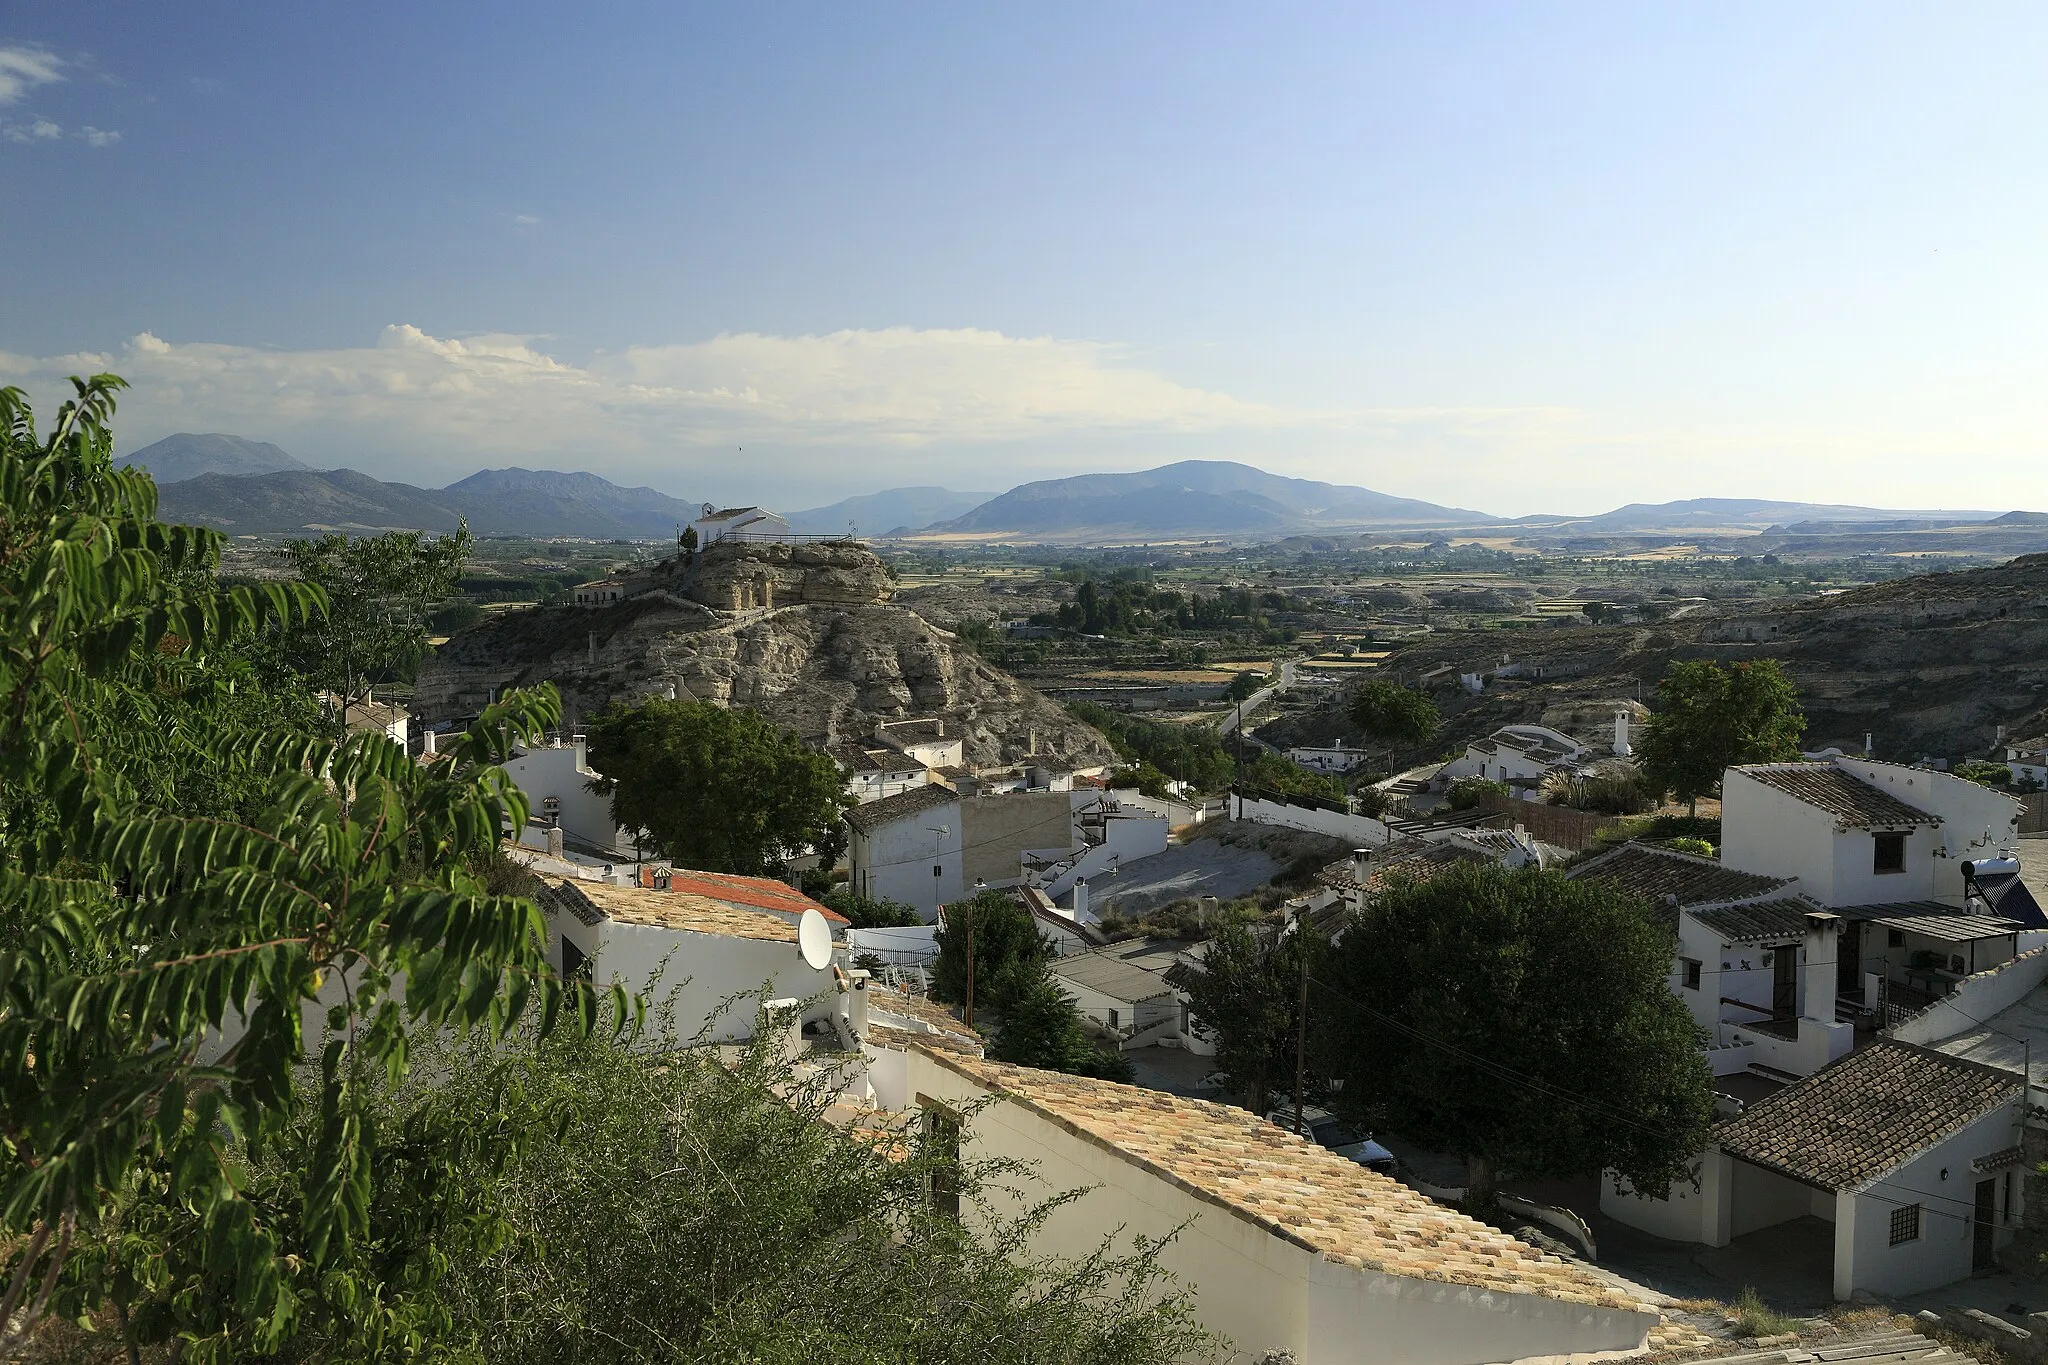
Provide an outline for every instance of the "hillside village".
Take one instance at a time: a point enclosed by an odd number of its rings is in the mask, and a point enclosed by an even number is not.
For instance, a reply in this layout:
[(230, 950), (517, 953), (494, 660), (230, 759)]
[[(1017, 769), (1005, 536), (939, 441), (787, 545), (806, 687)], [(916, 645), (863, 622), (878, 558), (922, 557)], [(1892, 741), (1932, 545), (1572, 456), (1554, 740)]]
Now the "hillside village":
[[(930, 708), (899, 688), (881, 707), (838, 711), (813, 740), (839, 764), (846, 798), (843, 884), (860, 903), (903, 907), (906, 923), (868, 928), (780, 883), (732, 879), (653, 857), (610, 817), (582, 742), (568, 736), (507, 763), (534, 812), (521, 855), (542, 879), (558, 965), (656, 996), (683, 986), (684, 1031), (738, 1043), (766, 1022), (791, 1060), (825, 1069), (850, 1115), (976, 1114), (960, 1140), (1045, 1163), (1061, 1181), (1101, 1188), (1037, 1234), (1044, 1249), (1079, 1255), (1106, 1226), (1178, 1235), (1162, 1262), (1195, 1285), (1231, 1284), (1199, 1300), (1206, 1327), (1304, 1359), (1513, 1360), (1593, 1352), (1711, 1353), (1732, 1328), (1685, 1305), (1703, 1280), (1815, 1312), (1828, 1303), (1932, 1304), (1974, 1275), (2035, 1256), (2048, 1195), (2033, 1173), (2048, 1153), (2032, 1116), (2032, 1036), (2048, 1018), (2048, 920), (2026, 884), (2021, 833), (2043, 827), (2043, 807), (1932, 765), (1880, 761), (1838, 749), (1725, 770), (1713, 841), (1622, 836), (1610, 821), (1543, 800), (1560, 781), (1627, 772), (1654, 709), (1626, 696), (1577, 706), (1563, 728), (1512, 722), (1471, 740), (1460, 755), (1379, 782), (1397, 804), (1314, 801), (1239, 785), (1218, 799), (1121, 787), (1106, 752), (989, 725), (954, 692)], [(1251, 831), (1321, 863), (1304, 885), (1265, 904), (1260, 933), (1313, 929), (1337, 944), (1378, 897), (1465, 866), (1562, 875), (1631, 899), (1668, 934), (1667, 986), (1695, 1023), (1716, 1104), (1712, 1134), (1668, 1193), (1650, 1198), (1615, 1172), (1503, 1191), (1502, 1214), (1467, 1218), (1457, 1170), (1390, 1131), (1368, 1141), (1334, 1119), (1292, 1135), (1285, 1103), (1269, 1114), (1234, 1107), (1214, 1064), (1219, 1041), (1186, 986), (1238, 886), (1213, 894), (1190, 850), (1226, 851)], [(777, 712), (788, 703), (721, 681), (690, 655), (719, 631), (781, 613), (874, 611), (887, 590), (865, 549), (802, 542), (753, 508), (754, 531), (728, 538), (701, 522), (702, 546), (637, 576), (585, 586), (564, 619), (590, 623), (591, 658), (623, 663), (617, 615), (691, 612), (629, 687)], [(1046, 948), (1049, 972), (1098, 1047), (1121, 1058), (1133, 1083), (1034, 1070), (994, 1060), (986, 1027), (935, 997), (946, 932), (963, 916), (1008, 903)], [(1181, 859), (1192, 913), (1164, 932), (1116, 914), (1121, 888)], [(419, 695), (444, 708), (482, 697), (473, 663), (424, 674)], [(1340, 742), (1285, 751), (1303, 770), (1349, 773), (1369, 756)], [(2003, 780), (2036, 786), (2040, 744), (2014, 742)], [(1478, 697), (1516, 677), (1505, 666), (1457, 679), (1457, 692)], [(1972, 1306), (1947, 1312), (1948, 1328), (2005, 1335)], [(815, 917), (831, 947), (784, 961)], [(1697, 1248), (1682, 1275), (1641, 1247)], [(642, 614), (628, 648), (643, 648), (670, 620)], [(551, 680), (575, 688), (573, 650), (563, 650)], [(1467, 1286), (1477, 1297), (1424, 1294), (1429, 1282)], [(1984, 617), (1966, 591), (1950, 625)], [(1754, 638), (1772, 627), (1717, 626), (1721, 637)], [(1445, 800), (1477, 783), (1477, 804)], [(451, 660), (482, 657), (457, 640)]]

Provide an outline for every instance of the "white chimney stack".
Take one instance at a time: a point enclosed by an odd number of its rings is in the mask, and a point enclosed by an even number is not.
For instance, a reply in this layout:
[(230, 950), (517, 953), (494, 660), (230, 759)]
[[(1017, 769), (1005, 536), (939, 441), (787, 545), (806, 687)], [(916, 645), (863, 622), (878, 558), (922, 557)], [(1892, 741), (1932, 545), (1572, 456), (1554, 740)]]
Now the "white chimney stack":
[(426, 756), (433, 756), (437, 754), (437, 735), (432, 729), (422, 729), (422, 753)]
[(1613, 753), (1619, 757), (1628, 757), (1632, 752), (1629, 733), (1630, 725), (1630, 713), (1625, 709), (1616, 711), (1614, 722), (1614, 730)]
[(547, 852), (551, 857), (562, 858), (565, 852), (563, 830), (558, 826), (549, 826), (546, 833)]
[(1085, 877), (1076, 880), (1072, 889), (1072, 914), (1077, 920), (1087, 913), (1089, 898), (1087, 881)]
[[(1836, 1022), (1837, 968), (1840, 918), (1830, 912), (1811, 912), (1806, 915), (1804, 939), (1805, 959), (1801, 973), (1801, 1016), (1830, 1024)], [(1791, 951), (1790, 947), (1781, 947), (1778, 952)]]
[(1868, 759), (1874, 754), (1873, 732), (1866, 732), (1864, 743), (1864, 756)]

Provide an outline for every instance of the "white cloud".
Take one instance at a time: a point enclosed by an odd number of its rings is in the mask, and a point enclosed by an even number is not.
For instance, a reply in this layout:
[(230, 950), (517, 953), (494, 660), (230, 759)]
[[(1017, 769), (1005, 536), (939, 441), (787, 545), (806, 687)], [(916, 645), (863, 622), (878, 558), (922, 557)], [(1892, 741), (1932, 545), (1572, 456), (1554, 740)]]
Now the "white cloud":
[(691, 343), (637, 347), (574, 364), (546, 353), (536, 338), (506, 334), (447, 339), (395, 324), (370, 347), (290, 351), (136, 336), (120, 353), (34, 357), (0, 354), (0, 369), (53, 404), (65, 375), (110, 370), (131, 381), (118, 426), (126, 449), (176, 430), (229, 431), (276, 442), (322, 467), (345, 463), (382, 477), (427, 484), (510, 462), (582, 468), (691, 495), (774, 496), (806, 504), (858, 489), (921, 481), (984, 488), (1098, 467), (1137, 467), (1196, 455), (1247, 459), (1295, 472), (1455, 502), (1439, 482), (1456, 461), (1496, 445), (1526, 450), (1568, 439), (1577, 416), (1550, 409), (1311, 412), (1278, 408), (1179, 383), (1101, 342), (1015, 337), (989, 330), (888, 328), (791, 337), (740, 332)]
[(81, 129), (81, 135), (92, 147), (106, 147), (119, 142), (122, 136), (121, 132), (102, 130), (88, 125)]
[(523, 230), (529, 230), (538, 226), (542, 221), (540, 217), (531, 214), (519, 213), (511, 216), (511, 222), (517, 228)]
[(17, 103), (36, 87), (62, 80), (63, 61), (41, 49), (17, 45), (0, 46), (0, 106)]

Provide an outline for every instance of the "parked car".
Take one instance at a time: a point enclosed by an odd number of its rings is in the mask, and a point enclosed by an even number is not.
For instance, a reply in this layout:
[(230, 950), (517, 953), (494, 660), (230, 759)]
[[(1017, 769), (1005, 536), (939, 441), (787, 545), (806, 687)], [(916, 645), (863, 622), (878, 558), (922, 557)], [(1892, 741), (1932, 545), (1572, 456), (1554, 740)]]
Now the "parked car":
[[(1369, 1135), (1361, 1135), (1342, 1120), (1318, 1108), (1305, 1106), (1302, 1112), (1302, 1135), (1328, 1149), (1369, 1169), (1391, 1176), (1396, 1173), (1398, 1163), (1392, 1153)], [(1294, 1109), (1289, 1106), (1267, 1113), (1267, 1120), (1290, 1131), (1296, 1131)]]

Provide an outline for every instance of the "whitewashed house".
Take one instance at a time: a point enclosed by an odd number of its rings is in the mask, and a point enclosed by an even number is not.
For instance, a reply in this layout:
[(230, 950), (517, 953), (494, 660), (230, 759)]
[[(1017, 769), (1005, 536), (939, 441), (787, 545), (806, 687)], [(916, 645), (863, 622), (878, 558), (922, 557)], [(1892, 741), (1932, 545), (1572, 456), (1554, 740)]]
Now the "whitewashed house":
[(1231, 1340), (1241, 1360), (1285, 1352), (1305, 1365), (1361, 1365), (1365, 1362), (1447, 1365), (1531, 1359), (1589, 1359), (1643, 1349), (1658, 1314), (1607, 1283), (1243, 1110), (1125, 1085), (990, 1062), (940, 1037), (869, 1032), (865, 1081), (878, 1108), (916, 1120), (958, 1143), (967, 1160), (1011, 1159), (1030, 1165), (1044, 1188), (997, 1191), (990, 1210), (957, 1204), (961, 1218), (1012, 1216), (1049, 1193), (1082, 1188), (1088, 1192), (1032, 1227), (1029, 1254), (1085, 1257), (1096, 1253), (1106, 1228), (1161, 1241), (1160, 1263), (1182, 1283), (1199, 1288), (1193, 1310), (1200, 1325)]
[(2037, 736), (2032, 738), (2006, 742), (2004, 746), (2004, 757), (2014, 782), (2031, 783), (2036, 789), (2048, 787), (2048, 736)]
[(1990, 1268), (2021, 1222), (2025, 1193), (2020, 1076), (1905, 1043), (1883, 1040), (1755, 1102), (1717, 1125), (1715, 1139), (1694, 1168), (1698, 1187), (1680, 1181), (1662, 1201), (1603, 1188), (1602, 1210), (1667, 1239), (1723, 1246), (1740, 1236), (1809, 1216), (1832, 1224), (1831, 1278), (1835, 1298), (1846, 1301), (1858, 1291), (1897, 1296), (1926, 1291)]
[(866, 804), (930, 784), (933, 779), (932, 769), (925, 763), (894, 748), (841, 743), (830, 750), (845, 774), (845, 791), (859, 803)]
[(964, 741), (958, 734), (947, 736), (944, 718), (923, 718), (878, 723), (875, 738), (879, 743), (932, 769), (960, 768), (964, 763)]
[(628, 859), (634, 857), (634, 831), (622, 829), (610, 816), (610, 798), (591, 790), (590, 783), (602, 776), (588, 765), (586, 744), (581, 740), (517, 750), (502, 767), (527, 799), (531, 816), (562, 831), (566, 842), (587, 849)]
[(1297, 746), (1288, 750), (1286, 756), (1299, 766), (1311, 771), (1328, 774), (1346, 774), (1366, 760), (1365, 750), (1348, 747), (1340, 740), (1328, 746)]
[(849, 831), (850, 886), (857, 895), (876, 900), (891, 900), (915, 909), (928, 923), (937, 920), (939, 907), (964, 895), (962, 799), (948, 787), (935, 784), (916, 787), (851, 809), (844, 818)]
[(1439, 777), (1453, 779), (1469, 776), (1524, 787), (1538, 786), (1551, 771), (1575, 769), (1593, 761), (1596, 756), (1589, 747), (1557, 730), (1538, 725), (1507, 725), (1469, 744), (1465, 754), (1440, 770)]
[(769, 540), (788, 537), (792, 534), (789, 522), (784, 518), (757, 506), (717, 509), (705, 503), (701, 516), (691, 524), (697, 535), (697, 546), (700, 551), (723, 539), (749, 540), (756, 539)]
[(600, 607), (612, 605), (624, 599), (627, 594), (627, 588), (624, 580), (616, 578), (605, 578), (575, 585), (572, 591), (574, 605), (581, 607)]
[(546, 904), (552, 966), (565, 975), (584, 974), (600, 986), (615, 980), (672, 1012), (679, 1039), (730, 1043), (752, 1037), (758, 1006), (766, 1000), (796, 1000), (805, 1022), (828, 1022), (841, 1013), (834, 962), (815, 967), (803, 954), (798, 923), (773, 911), (683, 890), (617, 886), (567, 879), (552, 884)]
[(1060, 958), (1050, 966), (1051, 974), (1075, 1002), (1077, 1012), (1124, 1049), (1153, 1044), (1179, 1033), (1180, 998), (1165, 980), (1165, 972), (1177, 961), (1183, 944), (1141, 937)]

